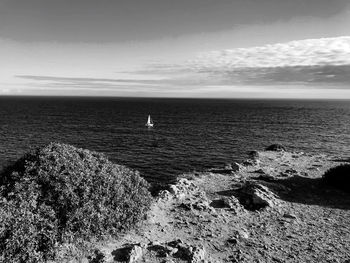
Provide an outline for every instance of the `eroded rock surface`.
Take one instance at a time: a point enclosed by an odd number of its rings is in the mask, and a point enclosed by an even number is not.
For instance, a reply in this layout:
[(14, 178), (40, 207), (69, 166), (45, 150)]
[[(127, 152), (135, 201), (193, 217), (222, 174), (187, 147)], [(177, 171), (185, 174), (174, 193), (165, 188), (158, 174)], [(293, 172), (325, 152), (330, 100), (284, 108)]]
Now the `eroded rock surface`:
[(162, 191), (154, 203), (146, 221), (143, 226), (107, 243), (101, 244), (99, 248), (104, 254), (107, 262), (143, 262), (156, 263), (167, 262), (172, 263), (191, 262), (195, 263), (204, 262), (210, 263), (235, 262), (344, 262), (350, 258), (350, 198), (345, 193), (329, 188), (319, 181), (325, 170), (340, 163), (324, 155), (313, 156), (302, 153), (290, 153), (282, 151), (255, 152), (248, 165), (237, 165), (237, 169), (232, 165), (226, 169), (234, 172), (224, 173), (213, 171), (193, 174), (181, 179), (167, 191)]

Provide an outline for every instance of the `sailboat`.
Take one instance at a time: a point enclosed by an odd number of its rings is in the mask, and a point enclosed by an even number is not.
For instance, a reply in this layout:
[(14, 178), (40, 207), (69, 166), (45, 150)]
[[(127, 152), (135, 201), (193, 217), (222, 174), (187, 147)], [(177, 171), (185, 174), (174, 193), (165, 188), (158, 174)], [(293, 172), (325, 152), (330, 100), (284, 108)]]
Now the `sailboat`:
[(148, 115), (148, 119), (146, 124), (145, 124), (148, 128), (152, 128), (154, 125), (153, 121), (152, 120), (150, 115)]

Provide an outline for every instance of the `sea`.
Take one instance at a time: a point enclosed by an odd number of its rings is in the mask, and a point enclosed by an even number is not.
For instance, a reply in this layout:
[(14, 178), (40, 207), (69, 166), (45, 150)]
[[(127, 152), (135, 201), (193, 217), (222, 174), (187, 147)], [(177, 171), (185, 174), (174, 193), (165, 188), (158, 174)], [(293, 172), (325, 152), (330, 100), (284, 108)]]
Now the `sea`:
[[(16, 160), (31, 148), (44, 145), (50, 142), (60, 142), (104, 153), (114, 162), (138, 170), (142, 176), (150, 182), (171, 182), (180, 174), (196, 171), (203, 171), (209, 168), (222, 167), (226, 164), (246, 159), (250, 150), (261, 150), (273, 143), (283, 144), (289, 151), (302, 151), (313, 154), (327, 154), (342, 157), (350, 157), (350, 100), (273, 100), (261, 99), (257, 100), (237, 99), (180, 99), (150, 98), (109, 98), (75, 97), (0, 97), (0, 166), (3, 167)], [(149, 129), (145, 125), (149, 114), (154, 122), (154, 128)]]

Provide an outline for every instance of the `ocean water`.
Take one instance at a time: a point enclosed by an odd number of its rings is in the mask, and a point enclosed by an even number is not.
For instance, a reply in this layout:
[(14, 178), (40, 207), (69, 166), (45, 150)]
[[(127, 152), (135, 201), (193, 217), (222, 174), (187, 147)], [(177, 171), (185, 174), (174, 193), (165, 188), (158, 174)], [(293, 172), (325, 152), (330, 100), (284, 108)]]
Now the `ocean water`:
[[(282, 143), (290, 150), (303, 151), (311, 153), (322, 153), (346, 157), (350, 156), (350, 101), (321, 100), (238, 100), (168, 99), (95, 98), (9, 97), (0, 97), (0, 165), (2, 166), (18, 158), (31, 147), (43, 145), (52, 141), (65, 143), (105, 153), (112, 161), (138, 170), (149, 181), (169, 182), (179, 174), (195, 170), (199, 171), (214, 167), (219, 167), (227, 163), (244, 160), (248, 151), (256, 149), (260, 150), (273, 143)], [(154, 129), (146, 129), (145, 124), (149, 113), (156, 124)]]

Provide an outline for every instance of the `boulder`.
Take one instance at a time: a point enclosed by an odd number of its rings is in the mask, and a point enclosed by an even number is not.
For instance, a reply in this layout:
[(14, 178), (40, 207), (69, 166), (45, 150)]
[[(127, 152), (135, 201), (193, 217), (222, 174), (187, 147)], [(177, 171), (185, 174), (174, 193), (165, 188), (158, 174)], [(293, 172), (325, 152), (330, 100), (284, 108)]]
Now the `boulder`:
[(193, 263), (200, 263), (205, 262), (205, 256), (206, 252), (204, 246), (195, 246), (194, 248), (193, 246), (192, 252), (190, 258), (190, 262)]
[(198, 187), (193, 184), (194, 183), (185, 178), (182, 178), (178, 180), (176, 184), (172, 185), (169, 186), (169, 193), (174, 197), (177, 199), (183, 199), (188, 196), (192, 195), (194, 192), (198, 192)]
[(251, 210), (258, 210), (267, 207), (272, 207), (276, 206), (279, 202), (276, 195), (272, 192), (269, 189), (269, 188), (263, 185), (256, 182), (249, 181), (239, 190), (238, 197), (238, 198), (240, 202), (246, 209)]
[(131, 248), (131, 249), (128, 256), (128, 261), (126, 262), (131, 263), (132, 263), (136, 262), (141, 259), (143, 255), (143, 251), (141, 246), (137, 245), (133, 245)]
[(239, 163), (235, 162), (231, 165), (231, 168), (232, 172), (237, 172), (241, 171), (243, 167), (239, 164)]
[(228, 163), (229, 164), (225, 164), (224, 169), (227, 170), (232, 170), (232, 165)]
[(112, 252), (113, 257), (114, 255), (114, 260), (117, 262), (122, 262), (133, 263), (137, 262), (142, 258), (143, 254), (143, 249), (140, 244), (128, 244), (121, 248), (119, 248), (117, 249)]
[(204, 211), (212, 210), (212, 208), (211, 207), (208, 199), (198, 199), (200, 200), (196, 200), (192, 205), (192, 206), (195, 210)]
[(227, 241), (227, 242), (232, 244), (236, 244), (240, 241), (247, 240), (249, 238), (249, 234), (247, 230), (243, 228), (244, 229), (234, 230), (231, 236)]
[(256, 166), (260, 164), (260, 160), (258, 159), (254, 160), (252, 159), (248, 159), (244, 161), (243, 164), (245, 166)]
[(237, 198), (234, 196), (229, 196), (227, 197), (225, 196), (221, 198), (221, 199), (225, 208), (230, 208), (228, 209), (236, 214), (241, 214), (244, 210), (244, 209)]
[(250, 151), (248, 154), (248, 158), (252, 160), (256, 160), (259, 159), (259, 152), (254, 150), (255, 151)]
[(199, 263), (206, 262), (205, 257), (206, 253), (205, 249), (203, 245), (195, 246), (190, 245), (183, 242), (181, 241), (183, 240), (178, 239), (167, 243), (167, 246), (177, 250), (176, 251), (173, 255), (175, 258), (179, 258), (188, 262), (193, 263)]
[(269, 151), (278, 151), (276, 152), (286, 151), (286, 149), (283, 145), (279, 144), (273, 144), (269, 146), (264, 150)]
[(157, 257), (166, 257), (171, 256), (179, 251), (178, 250), (176, 247), (174, 247), (164, 244), (161, 244), (156, 242), (152, 242), (147, 248), (149, 250), (155, 251), (157, 255)]

